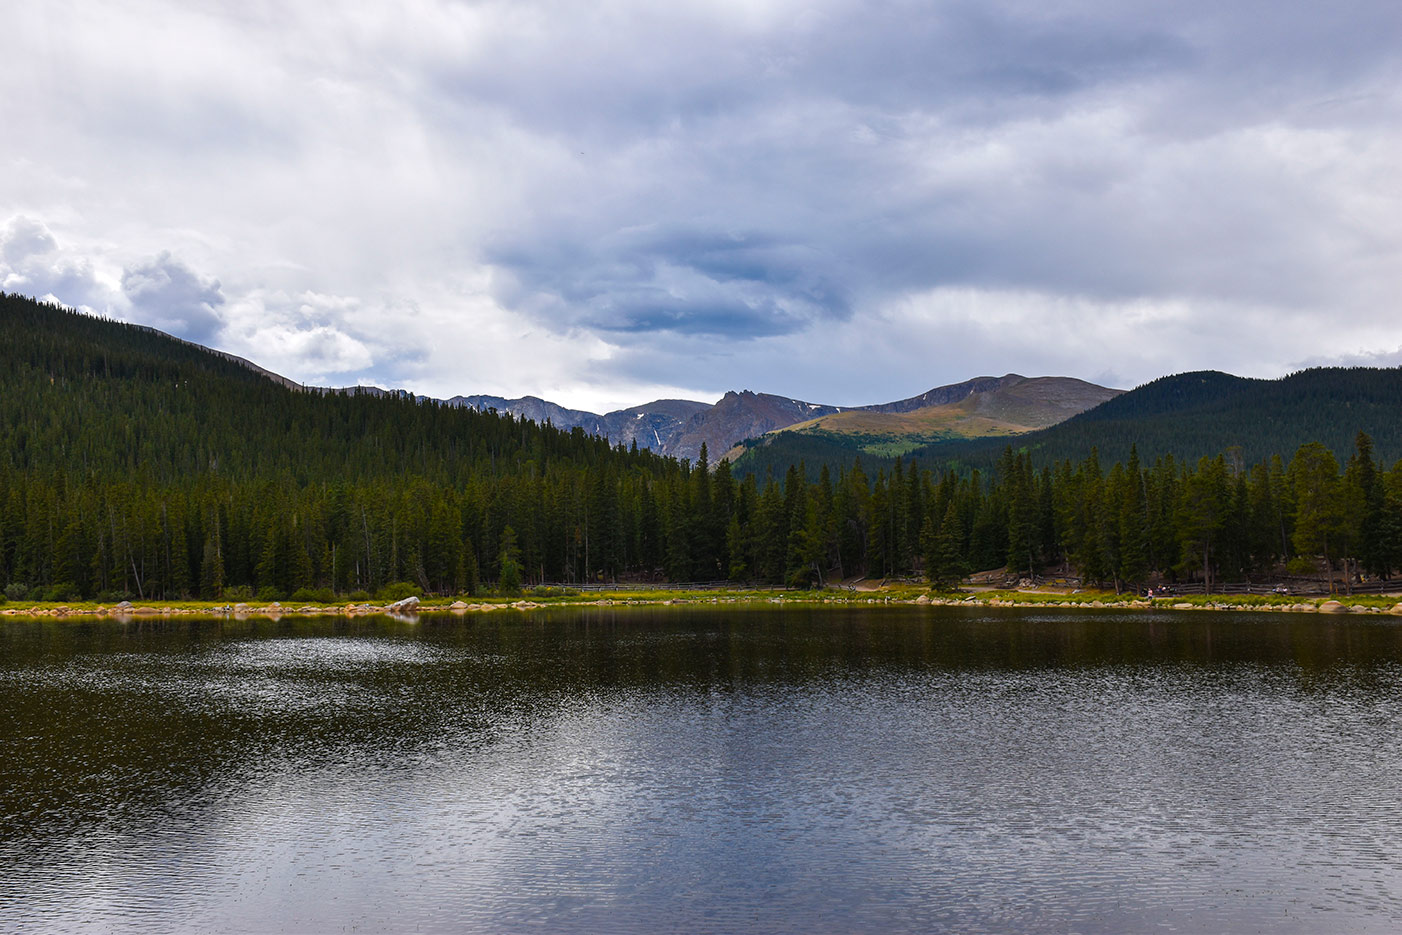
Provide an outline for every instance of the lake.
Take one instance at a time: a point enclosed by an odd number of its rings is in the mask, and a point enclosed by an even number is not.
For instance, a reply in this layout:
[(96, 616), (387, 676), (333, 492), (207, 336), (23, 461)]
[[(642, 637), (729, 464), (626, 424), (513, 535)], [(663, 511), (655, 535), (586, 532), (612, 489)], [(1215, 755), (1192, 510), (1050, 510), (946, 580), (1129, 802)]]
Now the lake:
[(1402, 925), (1402, 625), (1383, 617), (898, 607), (781, 609), (605, 608), (460, 617), (56, 622), (0, 619), (0, 931), (832, 932), (1397, 931)]

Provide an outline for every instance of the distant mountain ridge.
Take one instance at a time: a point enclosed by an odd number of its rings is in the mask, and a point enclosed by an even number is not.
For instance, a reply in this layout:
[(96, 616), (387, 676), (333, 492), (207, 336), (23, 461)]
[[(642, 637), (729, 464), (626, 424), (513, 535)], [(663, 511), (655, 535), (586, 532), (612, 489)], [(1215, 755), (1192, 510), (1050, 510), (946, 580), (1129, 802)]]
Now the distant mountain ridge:
[[(664, 399), (601, 414), (571, 409), (532, 395), (513, 399), (483, 394), (461, 395), (435, 401), (479, 411), (493, 410), (566, 430), (578, 428), (587, 434), (607, 438), (610, 442), (695, 461), (705, 445), (713, 463), (727, 454), (739, 456), (741, 442), (795, 426), (843, 435), (844, 425), (824, 423), (827, 418), (852, 421), (859, 436), (870, 428), (870, 419), (888, 417), (879, 430), (892, 437), (900, 448), (911, 448), (935, 436), (978, 437), (988, 434), (1008, 434), (1046, 426), (1083, 410), (1119, 392), (1065, 377), (1026, 378), (1015, 373), (999, 377), (985, 376), (934, 388), (907, 399), (855, 407), (842, 407), (747, 390), (727, 392), (714, 404), (691, 400)], [(336, 387), (307, 386), (268, 370), (244, 358), (177, 338), (145, 325), (135, 327), (211, 353), (285, 387), (313, 393), (355, 392), (375, 396), (403, 396), (426, 400), (431, 398), (376, 386)], [(1077, 393), (1055, 392), (1042, 396), (1059, 396), (1061, 401), (1048, 410), (1043, 399), (1031, 406), (1039, 412), (1012, 417), (989, 410), (1004, 408), (1014, 388), (1076, 386)], [(971, 415), (954, 430), (929, 432), (919, 418), (913, 428), (899, 421), (902, 416), (921, 413), (926, 424), (937, 407), (966, 405)]]
[(650, 449), (663, 454), (670, 454), (668, 443), (691, 418), (712, 408), (710, 404), (688, 400), (665, 399), (602, 414), (570, 409), (533, 396), (514, 399), (484, 395), (460, 396), (444, 400), (447, 404), (462, 406), (484, 411), (493, 409), (568, 430), (578, 427), (588, 434), (606, 437), (613, 443), (628, 445), (635, 443), (641, 449)]
[[(480, 409), (493, 409), (563, 428), (578, 428), (623, 444), (635, 444), (664, 455), (696, 460), (704, 443), (713, 463), (725, 455), (736, 459), (742, 452), (741, 443), (777, 432), (801, 429), (843, 434), (845, 425), (857, 426), (851, 434), (866, 436), (874, 431), (906, 450), (940, 437), (979, 437), (989, 434), (1007, 435), (1047, 426), (1089, 408), (1122, 392), (1071, 378), (1006, 375), (999, 377), (981, 376), (893, 402), (851, 407), (816, 403), (748, 390), (728, 392), (713, 405), (689, 400), (661, 400), (601, 415), (562, 407), (536, 397), (513, 399), (481, 395), (453, 397), (445, 402)], [(932, 429), (907, 417), (920, 413), (927, 422), (939, 407), (965, 407), (934, 418), (950, 424)]]
[(840, 411), (838, 407), (747, 391), (727, 392), (715, 405), (691, 400), (664, 399), (602, 414), (570, 409), (532, 396), (513, 399), (485, 395), (455, 396), (443, 402), (483, 410), (491, 409), (567, 429), (579, 427), (587, 433), (604, 436), (616, 444), (633, 445), (665, 455), (696, 460), (704, 443), (714, 460), (738, 441), (812, 417)]
[(971, 396), (999, 390), (1026, 380), (1021, 375), (1010, 373), (1001, 377), (979, 376), (963, 382), (934, 388), (920, 395), (895, 402), (861, 407), (856, 407), (863, 411), (886, 413), (904, 413), (934, 406), (946, 405), (961, 401)]
[(780, 437), (798, 435), (827, 440), (839, 448), (850, 449), (850, 454), (899, 455), (941, 439), (1017, 435), (1054, 425), (1120, 395), (1121, 391), (1066, 377), (1025, 377), (1017, 373), (998, 377), (977, 377), (959, 384), (935, 388), (919, 396), (892, 403), (848, 409), (799, 422), (753, 440), (727, 453), (736, 466), (749, 450), (775, 444)]

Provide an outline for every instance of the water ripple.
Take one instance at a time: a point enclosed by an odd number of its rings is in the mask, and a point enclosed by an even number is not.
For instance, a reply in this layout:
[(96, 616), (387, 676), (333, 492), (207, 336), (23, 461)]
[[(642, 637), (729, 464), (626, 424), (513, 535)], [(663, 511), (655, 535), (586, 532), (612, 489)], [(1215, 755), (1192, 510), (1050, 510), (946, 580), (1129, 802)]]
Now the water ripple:
[(1152, 617), (904, 613), (865, 614), (555, 615), (361, 632), (184, 634), (59, 636), (10, 628), (0, 635), (0, 680), (10, 715), (0, 725), (0, 923), (5, 930), (427, 931), (844, 932), (1394, 931), (1402, 924), (1401, 655), (1396, 628), (1354, 622), (1262, 625), (1258, 618), (1211, 615), (1181, 625)]

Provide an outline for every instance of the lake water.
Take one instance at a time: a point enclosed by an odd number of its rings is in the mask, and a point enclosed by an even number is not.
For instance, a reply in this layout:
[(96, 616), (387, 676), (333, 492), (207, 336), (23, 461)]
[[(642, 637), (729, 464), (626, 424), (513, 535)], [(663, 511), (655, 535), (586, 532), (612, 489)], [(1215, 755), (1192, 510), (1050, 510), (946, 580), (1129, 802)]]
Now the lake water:
[(0, 931), (849, 932), (1395, 931), (1402, 927), (1402, 626), (1383, 618), (925, 608), (702, 611), (656, 608), (385, 620), (48, 622), (0, 619)]

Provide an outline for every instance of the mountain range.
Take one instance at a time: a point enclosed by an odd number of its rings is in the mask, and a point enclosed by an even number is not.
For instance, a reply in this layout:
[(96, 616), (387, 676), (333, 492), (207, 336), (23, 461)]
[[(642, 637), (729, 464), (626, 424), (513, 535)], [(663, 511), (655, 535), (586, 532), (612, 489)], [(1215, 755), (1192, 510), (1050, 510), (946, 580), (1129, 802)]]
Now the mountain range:
[(1067, 377), (1026, 377), (1009, 373), (1001, 377), (980, 376), (957, 384), (937, 387), (907, 399), (856, 407), (841, 407), (746, 390), (728, 392), (714, 404), (685, 400), (661, 400), (604, 414), (569, 409), (536, 397), (455, 396), (443, 402), (485, 411), (491, 409), (567, 429), (578, 427), (587, 433), (607, 437), (611, 442), (649, 449), (663, 455), (696, 460), (704, 443), (713, 462), (723, 455), (736, 459), (745, 452), (744, 442), (784, 430), (849, 438), (856, 449), (882, 453), (912, 449), (938, 439), (1014, 434), (1052, 425), (1123, 392)]

